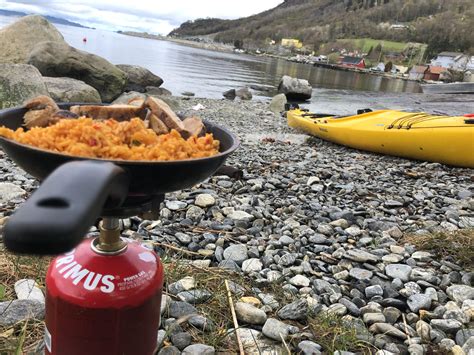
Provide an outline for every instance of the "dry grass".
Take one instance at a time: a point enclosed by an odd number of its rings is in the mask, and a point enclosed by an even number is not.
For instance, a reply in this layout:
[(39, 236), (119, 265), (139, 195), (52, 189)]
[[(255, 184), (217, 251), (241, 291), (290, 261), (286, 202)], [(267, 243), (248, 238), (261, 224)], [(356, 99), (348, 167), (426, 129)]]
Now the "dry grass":
[(401, 241), (414, 245), (417, 249), (431, 252), (439, 258), (451, 261), (459, 264), (465, 268), (470, 270), (474, 269), (474, 229), (466, 229), (453, 232), (448, 232), (419, 235), (406, 235)]
[[(228, 337), (228, 329), (233, 328), (233, 324), (232, 315), (230, 311), (225, 284), (225, 279), (235, 282), (244, 287), (246, 291), (246, 295), (250, 295), (250, 282), (243, 276), (230, 271), (218, 268), (203, 268), (195, 266), (183, 260), (179, 254), (162, 258), (165, 269), (165, 286), (169, 284), (177, 281), (187, 276), (192, 276), (195, 280), (195, 289), (207, 289), (212, 292), (212, 298), (206, 303), (195, 305), (199, 312), (211, 321), (215, 327), (214, 331), (204, 332), (188, 325), (182, 324), (183, 328), (190, 332), (194, 341), (213, 346), (218, 350), (225, 353), (234, 351), (237, 347), (232, 336)], [(232, 337), (232, 341), (227, 341)]]
[[(4, 247), (0, 243), (0, 301), (16, 299), (14, 288), (14, 283), (18, 280), (24, 278), (34, 279), (40, 286), (44, 288), (44, 282), (47, 268), (49, 264), (50, 258), (43, 257), (21, 256), (17, 256), (5, 251)], [(31, 320), (24, 322), (20, 322), (12, 326), (0, 326), (0, 354), (20, 354), (30, 352), (34, 350), (43, 337), (44, 326), (44, 322), (40, 320)]]
[(334, 353), (336, 350), (343, 351), (349, 351), (364, 354), (370, 354), (374, 353), (374, 349), (370, 344), (358, 338), (356, 328), (354, 324), (339, 316), (329, 314), (325, 312), (322, 312), (317, 315), (308, 319), (308, 328), (314, 337), (314, 341), (322, 346), (324, 352), (330, 354)]

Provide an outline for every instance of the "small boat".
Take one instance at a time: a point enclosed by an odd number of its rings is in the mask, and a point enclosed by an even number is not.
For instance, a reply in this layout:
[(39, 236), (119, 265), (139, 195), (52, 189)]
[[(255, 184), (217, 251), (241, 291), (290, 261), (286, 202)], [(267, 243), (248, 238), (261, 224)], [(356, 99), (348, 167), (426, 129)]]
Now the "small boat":
[(422, 89), (423, 93), (436, 94), (474, 94), (474, 82), (455, 82), (453, 83), (440, 83), (422, 84), (420, 85)]
[(436, 162), (461, 167), (474, 168), (474, 119), (467, 116), (443, 116), (424, 113), (414, 113), (391, 110), (381, 110), (377, 111), (360, 110), (364, 112), (353, 116), (340, 117), (331, 115), (310, 113), (299, 108), (289, 110), (286, 115), (290, 127), (302, 129), (310, 134), (325, 140), (353, 148), (367, 151), (425, 161)]

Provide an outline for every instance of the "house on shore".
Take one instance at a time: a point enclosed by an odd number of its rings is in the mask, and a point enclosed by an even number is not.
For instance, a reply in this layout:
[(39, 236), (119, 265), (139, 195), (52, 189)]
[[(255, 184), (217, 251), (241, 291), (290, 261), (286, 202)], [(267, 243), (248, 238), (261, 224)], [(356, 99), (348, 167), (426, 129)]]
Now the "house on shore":
[(447, 73), (447, 69), (443, 67), (439, 66), (434, 66), (430, 65), (426, 71), (424, 75), (424, 80), (428, 80), (437, 81), (441, 79), (443, 79), (443, 73)]
[(341, 57), (338, 64), (343, 67), (361, 68), (365, 68), (366, 66), (364, 59), (364, 58), (349, 56), (343, 56), (345, 57)]
[(442, 52), (438, 54), (436, 58), (432, 59), (430, 64), (433, 66), (440, 67), (462, 71), (466, 70), (466, 68), (470, 61), (470, 57), (462, 53), (456, 52)]
[(297, 39), (293, 39), (283, 38), (281, 41), (281, 45), (282, 47), (293, 48), (299, 49), (303, 47), (303, 43), (301, 42)]
[(409, 72), (409, 79), (414, 80), (420, 80), (424, 79), (425, 73), (427, 72), (428, 68), (428, 66), (420, 65), (414, 65)]

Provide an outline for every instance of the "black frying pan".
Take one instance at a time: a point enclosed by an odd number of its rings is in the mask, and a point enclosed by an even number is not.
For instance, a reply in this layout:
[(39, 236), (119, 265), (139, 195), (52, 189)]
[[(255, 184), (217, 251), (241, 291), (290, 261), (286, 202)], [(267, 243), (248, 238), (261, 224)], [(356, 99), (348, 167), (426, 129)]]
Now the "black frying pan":
[[(55, 254), (69, 250), (77, 245), (102, 211), (119, 207), (131, 199), (161, 194), (190, 187), (210, 176), (223, 164), (225, 160), (239, 145), (238, 139), (226, 129), (205, 121), (206, 130), (220, 141), (220, 152), (213, 157), (175, 161), (128, 161), (82, 158), (40, 149), (0, 137), (0, 145), (13, 161), (30, 174), (43, 182), (40, 187), (9, 220), (4, 231), (4, 243), (11, 251), (42, 254)], [(22, 126), (25, 108), (13, 108), (0, 111), (0, 126), (16, 129)], [(60, 108), (67, 109), (74, 104), (60, 104)]]

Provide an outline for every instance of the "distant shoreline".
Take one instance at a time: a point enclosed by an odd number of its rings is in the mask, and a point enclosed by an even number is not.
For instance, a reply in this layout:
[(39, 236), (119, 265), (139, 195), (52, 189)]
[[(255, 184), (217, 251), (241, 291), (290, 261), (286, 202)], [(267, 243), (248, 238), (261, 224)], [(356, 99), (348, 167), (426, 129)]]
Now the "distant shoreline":
[(233, 46), (217, 43), (200, 42), (189, 40), (164, 36), (145, 33), (124, 31), (118, 31), (117, 33), (124, 35), (135, 37), (166, 41), (172, 42), (186, 46), (190, 47), (203, 49), (221, 52), (233, 53)]
[[(123, 32), (117, 32), (124, 35), (143, 38), (167, 41), (190, 47), (226, 53), (235, 53), (232, 46), (214, 42), (213, 43), (193, 41), (184, 39), (138, 32)], [(328, 69), (340, 71), (346, 71), (376, 76), (382, 76), (389, 79), (398, 79), (408, 81), (413, 81), (420, 82), (420, 80), (415, 80), (410, 78), (389, 73), (381, 73), (370, 71), (366, 69), (352, 68), (342, 67), (335, 64), (322, 65), (319, 63), (312, 64), (312, 66), (321, 67)], [(292, 62), (291, 58), (273, 54), (261, 54), (261, 56), (265, 56), (288, 61)], [(260, 56), (254, 53), (247, 52), (246, 55)], [(305, 64), (304, 62), (299, 64)]]

